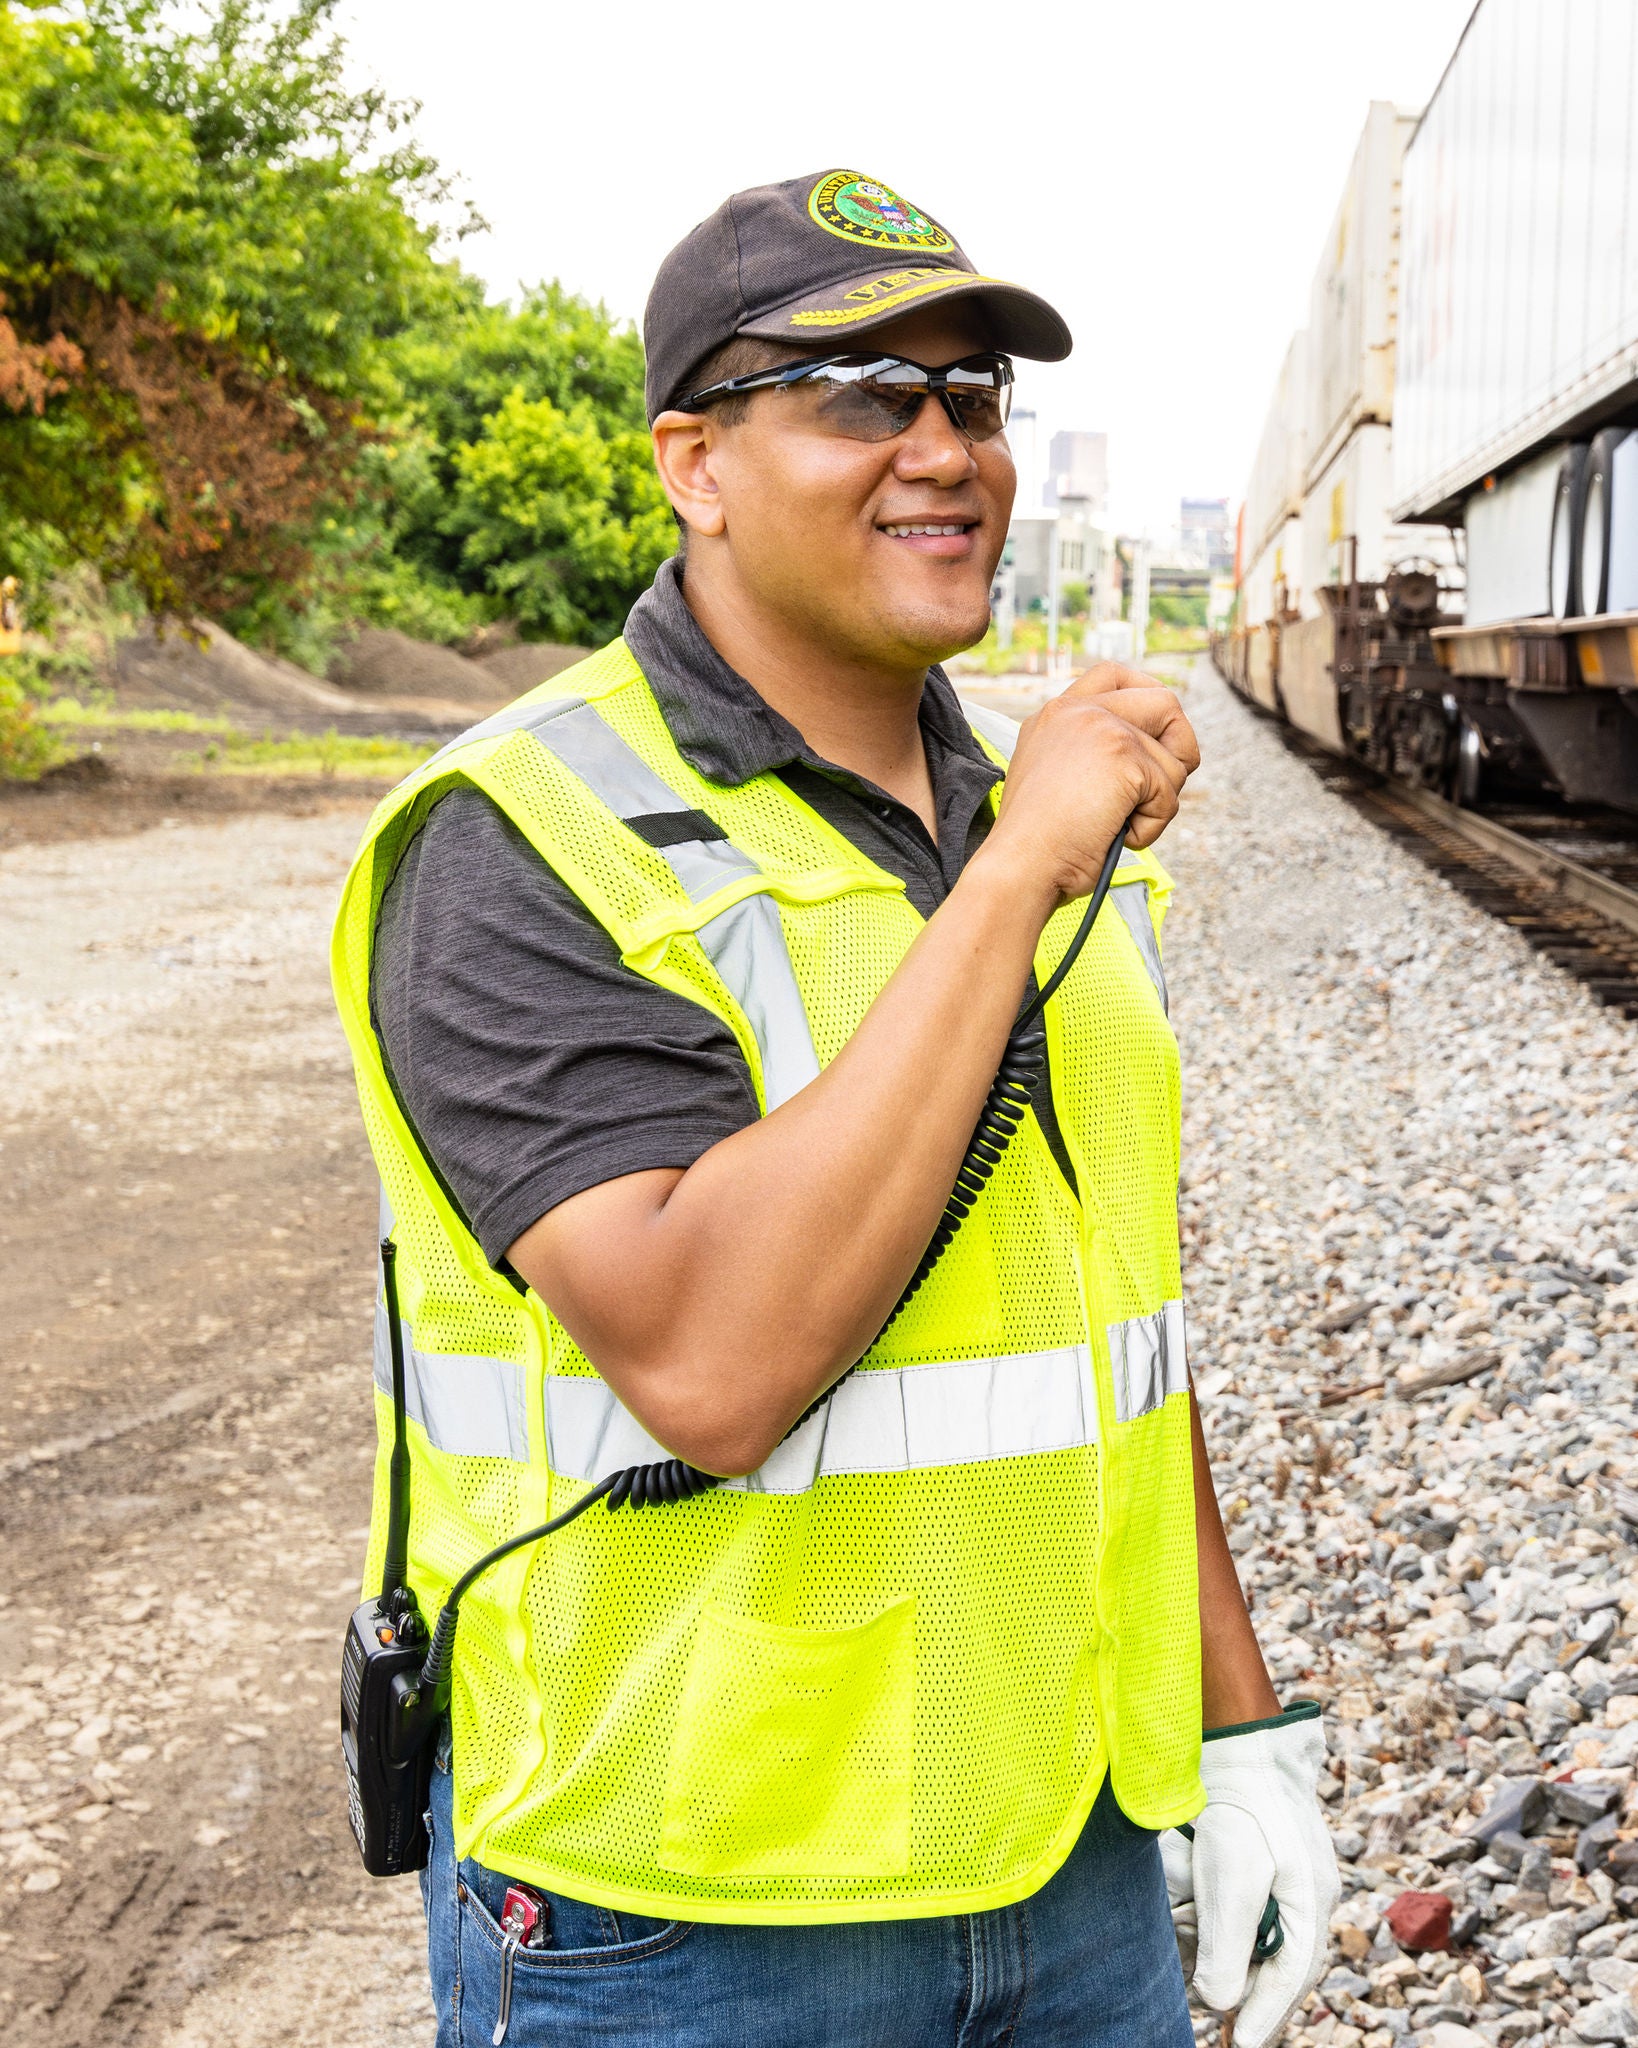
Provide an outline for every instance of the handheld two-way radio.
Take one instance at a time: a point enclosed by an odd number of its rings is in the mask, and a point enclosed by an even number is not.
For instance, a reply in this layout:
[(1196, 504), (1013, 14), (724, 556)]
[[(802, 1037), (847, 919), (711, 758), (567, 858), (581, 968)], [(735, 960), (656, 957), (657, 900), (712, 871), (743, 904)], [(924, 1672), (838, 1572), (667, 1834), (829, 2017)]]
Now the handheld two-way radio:
[(417, 1678), (429, 1644), (416, 1596), (406, 1581), (410, 1496), (406, 1412), (406, 1377), (395, 1270), (396, 1248), (390, 1238), (380, 1244), (382, 1279), (390, 1340), (394, 1436), (389, 1465), (388, 1523), (380, 1594), (353, 1611), (344, 1642), (341, 1697), (341, 1729), (351, 1825), (368, 1873), (388, 1876), (424, 1867), (428, 1848), (424, 1819), (428, 1803), (432, 1748), (403, 1704), (403, 1688)]
[[(354, 1611), (344, 1640), (340, 1726), (352, 1828), (369, 1874), (393, 1875), (425, 1867), (429, 1848), (425, 1826), (436, 1725), (447, 1707), (460, 1600), (473, 1582), (506, 1555), (550, 1536), (603, 1499), (610, 1510), (688, 1500), (722, 1483), (720, 1478), (674, 1458), (609, 1474), (561, 1515), (517, 1535), (479, 1557), (452, 1586), (430, 1635), (406, 1576), (410, 1511), (410, 1471), (406, 1417), (406, 1371), (395, 1267), (396, 1247), (389, 1238), (381, 1246), (383, 1296), (390, 1342), (394, 1436), (390, 1458), (386, 1543), (380, 1594)], [(1046, 1040), (1042, 1011), (1078, 959), (1111, 885), (1126, 833), (1124, 826), (1109, 850), (1079, 926), (1057, 967), (1019, 1012), (940, 1221), (882, 1330), (888, 1329), (942, 1258), (1019, 1128), (1046, 1072)], [(797, 1429), (833, 1395), (845, 1373), (792, 1426)]]

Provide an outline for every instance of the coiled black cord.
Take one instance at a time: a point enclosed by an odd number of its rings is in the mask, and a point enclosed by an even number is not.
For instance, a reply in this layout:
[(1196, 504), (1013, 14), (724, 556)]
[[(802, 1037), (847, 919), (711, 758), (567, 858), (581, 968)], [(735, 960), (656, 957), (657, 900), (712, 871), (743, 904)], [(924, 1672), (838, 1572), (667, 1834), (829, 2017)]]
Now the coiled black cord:
[[(1009, 1036), (949, 1197), (927, 1247), (872, 1346), (892, 1324), (930, 1276), (984, 1190), (1021, 1123), (1044, 1077), (1046, 1066), (1045, 1004), (1062, 984), (1085, 946), (1113, 880), (1125, 839), (1125, 825), (1110, 846), (1081, 922), (1056, 969), (1022, 1008)], [(480, 1557), (454, 1584), (440, 1612), (416, 1688), (420, 1700), (441, 1706), (447, 1693), (460, 1600), (474, 1580), (507, 1555), (556, 1532), (604, 1498), (610, 1511), (689, 1500), (725, 1482), (677, 1457), (611, 1473), (560, 1516), (512, 1538)], [(787, 1437), (819, 1411), (856, 1368), (844, 1372), (794, 1423)]]

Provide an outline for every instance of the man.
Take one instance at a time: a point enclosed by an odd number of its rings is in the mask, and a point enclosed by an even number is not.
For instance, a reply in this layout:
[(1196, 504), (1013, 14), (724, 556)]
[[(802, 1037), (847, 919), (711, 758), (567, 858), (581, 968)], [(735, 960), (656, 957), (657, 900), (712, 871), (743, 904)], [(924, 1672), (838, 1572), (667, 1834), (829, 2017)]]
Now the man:
[[(666, 259), (644, 319), (655, 458), (685, 540), (614, 645), (449, 747), (381, 807), (349, 884), (337, 936), (337, 983), (396, 1240), (413, 1397), (411, 1576), (425, 1609), (480, 1555), (638, 1465), (659, 1505), (584, 1516), (477, 1578), (461, 1606), (447, 1755), (435, 1774), (425, 1889), (441, 2043), (1058, 2044), (1182, 2047), (1192, 2039), (1155, 1831), (1168, 1835), (1173, 1895), (1197, 1899), (1202, 1996), (1239, 2002), (1272, 1891), (1286, 1946), (1253, 1975), (1240, 2048), (1271, 2040), (1319, 1967), (1336, 1877), (1316, 1799), (1318, 1709), (1279, 1710), (1219, 1523), (1183, 1355), (1176, 1224), (1177, 1069), (1156, 939), (1168, 881), (1147, 848), (1172, 816), (1197, 751), (1175, 697), (1125, 670), (1096, 672), (1026, 724), (968, 719), (936, 663), (981, 637), (1015, 486), (1004, 434), (1013, 354), (1059, 358), (1070, 337), (1042, 299), (976, 272), (942, 226), (886, 187), (842, 171), (737, 194)], [(1046, 1010), (1045, 1072), (1019, 1130), (964, 1173), (966, 1218), (907, 1300), (1024, 1002), (1060, 963), (1110, 847), (1127, 837), (1107, 907)]]

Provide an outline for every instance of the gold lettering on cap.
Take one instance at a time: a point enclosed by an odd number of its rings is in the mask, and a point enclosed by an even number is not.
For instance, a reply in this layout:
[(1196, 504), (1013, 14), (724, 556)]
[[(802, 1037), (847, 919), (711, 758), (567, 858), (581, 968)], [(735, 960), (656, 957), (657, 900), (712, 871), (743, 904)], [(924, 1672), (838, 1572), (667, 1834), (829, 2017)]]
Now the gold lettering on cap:
[(919, 267), (896, 271), (850, 289), (844, 296), (846, 300), (867, 302), (922, 279), (940, 274), (938, 269), (931, 267)]
[(866, 318), (885, 305), (901, 304), (949, 287), (1004, 283), (980, 274), (944, 268), (925, 270), (915, 282), (896, 287), (877, 298), (873, 290), (871, 303), (797, 311), (790, 316), (788, 324), (791, 328), (833, 327), (847, 325)]

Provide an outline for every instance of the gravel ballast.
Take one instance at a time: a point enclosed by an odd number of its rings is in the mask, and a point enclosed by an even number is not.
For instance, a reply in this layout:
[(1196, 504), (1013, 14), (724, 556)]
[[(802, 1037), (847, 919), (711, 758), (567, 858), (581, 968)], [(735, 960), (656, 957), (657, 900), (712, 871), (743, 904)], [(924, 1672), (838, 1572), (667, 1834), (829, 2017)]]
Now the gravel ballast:
[[(1191, 1356), (1234, 1548), (1281, 1694), (1324, 1701), (1332, 1761), (1324, 1792), (1345, 1879), (1329, 1973), (1286, 2039), (1333, 2048), (1638, 2041), (1638, 1446), (1633, 1407), (1638, 1351), (1638, 1033), (1350, 810), (1202, 662), (1185, 689), (1205, 763), (1161, 852), (1180, 885), (1166, 953), (1185, 1072), (1183, 1235)], [(1384, 1916), (1404, 1892), (1444, 1893), (1453, 1907), (1448, 1950), (1402, 1951)], [(1395, 1924), (1443, 1920), (1412, 1903)]]

